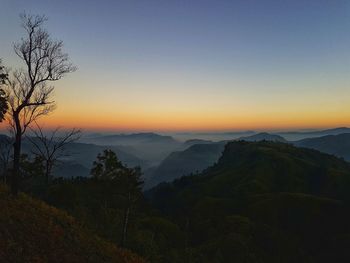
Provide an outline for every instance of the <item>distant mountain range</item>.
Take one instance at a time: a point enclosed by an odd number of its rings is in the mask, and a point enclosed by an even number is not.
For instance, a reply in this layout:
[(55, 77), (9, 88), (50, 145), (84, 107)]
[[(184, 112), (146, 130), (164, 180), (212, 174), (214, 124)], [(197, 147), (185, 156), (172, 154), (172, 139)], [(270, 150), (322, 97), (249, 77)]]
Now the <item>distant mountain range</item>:
[(314, 149), (341, 157), (350, 162), (350, 133), (343, 133), (345, 134), (329, 135), (320, 137), (304, 139), (292, 143), (295, 145), (301, 147), (310, 148)]
[(282, 132), (274, 133), (282, 136), (289, 141), (294, 141), (303, 139), (323, 136), (330, 135), (336, 135), (346, 133), (350, 133), (350, 128), (344, 127), (340, 127), (338, 128), (324, 130), (314, 131), (299, 132), (299, 131), (292, 132), (294, 131), (284, 132)]
[[(114, 151), (117, 155), (120, 160), (126, 165), (130, 167), (140, 166), (144, 169), (148, 168), (149, 164), (145, 161), (129, 153), (124, 151), (121, 147), (115, 146), (104, 146), (91, 144), (81, 143), (69, 143), (65, 148), (65, 152), (67, 156), (61, 158), (61, 159), (54, 171), (54, 176), (67, 177), (84, 176), (88, 176), (94, 160), (95, 161), (98, 154), (103, 152), (106, 149), (110, 149)], [(22, 145), (22, 153), (25, 153), (32, 156), (33, 147), (31, 143), (28, 139), (24, 138)], [(4, 135), (0, 135), (0, 140), (5, 140), (9, 138)]]
[(152, 171), (148, 176), (146, 173), (146, 183), (145, 188), (149, 188), (159, 183), (164, 182), (169, 182), (184, 175), (201, 172), (206, 168), (210, 166), (216, 162), (221, 154), (224, 148), (225, 142), (220, 143), (202, 144), (196, 144), (191, 146), (185, 150), (171, 153), (168, 157), (163, 160), (159, 166), (152, 170)]
[(141, 159), (129, 153), (124, 151), (124, 150), (117, 146), (104, 146), (91, 144), (79, 143), (72, 143), (66, 146), (66, 151), (68, 155), (65, 159), (66, 161), (75, 162), (81, 164), (86, 167), (90, 169), (92, 165), (93, 161), (95, 161), (98, 154), (103, 152), (105, 149), (109, 149), (115, 152), (120, 160), (125, 164), (130, 167), (140, 166), (144, 168), (148, 167), (148, 163)]
[(186, 141), (185, 140), (184, 144), (189, 146), (197, 144), (209, 144), (214, 142), (210, 140), (196, 139), (191, 139)]
[[(146, 185), (146, 189), (161, 182), (168, 182), (185, 175), (202, 171), (206, 168), (214, 164), (220, 157), (224, 145), (230, 141), (213, 142), (202, 140), (191, 140), (184, 143), (190, 145), (190, 147), (182, 151), (178, 151), (171, 154), (161, 162), (159, 166), (152, 169), (145, 173)], [(252, 142), (265, 141), (279, 142), (293, 144), (296, 146), (301, 147), (315, 149), (325, 153), (332, 154), (338, 157), (344, 158), (345, 160), (350, 161), (350, 133), (345, 134), (331, 135), (294, 141), (288, 141), (280, 135), (265, 133), (260, 133), (240, 138), (236, 139)], [(317, 134), (336, 133), (349, 130), (348, 128), (339, 128), (335, 129), (317, 132)]]
[(182, 149), (185, 147), (181, 142), (176, 140), (170, 136), (166, 136), (153, 133), (136, 133), (134, 134), (119, 134), (102, 136), (92, 137), (83, 137), (79, 142), (90, 143), (105, 146), (119, 146), (119, 148), (126, 152), (150, 163), (153, 165), (158, 165), (160, 161), (166, 157), (169, 154), (174, 151)]
[(245, 137), (241, 137), (237, 140), (252, 141), (250, 142), (259, 141), (265, 141), (282, 142), (287, 142), (287, 140), (281, 136), (280, 135), (265, 133), (259, 133), (257, 134)]
[[(193, 139), (197, 139), (215, 141), (224, 141), (224, 140), (228, 141), (236, 139), (242, 137), (246, 137), (254, 135), (261, 133), (258, 131), (243, 131), (239, 132), (211, 132), (177, 133), (171, 134), (176, 138), (184, 141)], [(335, 135), (345, 133), (350, 133), (350, 128), (344, 127), (339, 127), (337, 128), (321, 130), (294, 131), (279, 131), (267, 132), (271, 134), (279, 135), (289, 141), (294, 141), (303, 139), (307, 138), (318, 137), (328, 135)]]
[(101, 135), (85, 137), (81, 138), (81, 142), (92, 143), (99, 145), (132, 145), (139, 144), (162, 143), (178, 143), (173, 137), (169, 136), (160, 135), (155, 133), (135, 133), (133, 134), (123, 134), (105, 135)]
[[(161, 162), (159, 166), (145, 173), (146, 185), (146, 189), (151, 187), (161, 182), (169, 182), (179, 177), (193, 173), (201, 172), (206, 168), (214, 164), (218, 160), (221, 155), (225, 145), (229, 141), (214, 142), (203, 140), (191, 140), (184, 143), (192, 146), (182, 151), (173, 152)], [(282, 136), (265, 133), (260, 133), (251, 136), (241, 137), (236, 140), (253, 141), (264, 141), (287, 142)]]
[(241, 194), (245, 193), (258, 194), (276, 192), (295, 192), (321, 195), (331, 197), (339, 197), (350, 196), (350, 192), (346, 192), (337, 182), (347, 183), (350, 188), (350, 181), (342, 181), (349, 177), (350, 179), (350, 165), (349, 163), (334, 156), (311, 149), (296, 147), (290, 144), (264, 141), (257, 142), (233, 141), (225, 145), (221, 156), (216, 163), (209, 167), (200, 174), (187, 176), (176, 180), (171, 184), (166, 185), (173, 185), (176, 192), (185, 190), (188, 187), (200, 189), (201, 194), (225, 197), (229, 197), (236, 193)]
[[(212, 165), (218, 160), (225, 144), (234, 139), (215, 142), (207, 139), (192, 139), (182, 142), (177, 140), (170, 136), (161, 135), (153, 133), (137, 133), (133, 134), (118, 134), (112, 135), (92, 134), (84, 136), (79, 142), (68, 145), (66, 150), (70, 155), (63, 159), (61, 165), (55, 169), (55, 175), (66, 177), (88, 175), (93, 161), (96, 159), (97, 154), (108, 148), (116, 152), (120, 160), (130, 167), (141, 166), (144, 172), (144, 177), (146, 181), (146, 186), (150, 187), (164, 181), (171, 181), (184, 175), (200, 172)], [(238, 133), (224, 133), (225, 135), (245, 135), (249, 134), (249, 136), (240, 136), (235, 140), (254, 141), (268, 141), (289, 143), (299, 147), (312, 148), (327, 153), (342, 157), (346, 160), (350, 161), (350, 129), (345, 127), (318, 131), (294, 132), (286, 132), (273, 134), (267, 133), (256, 133), (249, 131)], [(23, 142), (23, 153), (31, 153), (31, 148), (30, 143), (25, 139)], [(315, 136), (313, 138), (309, 138), (298, 140), (287, 140), (283, 135), (290, 138)], [(7, 137), (0, 134), (0, 140)], [(206, 135), (211, 133), (202, 133)]]

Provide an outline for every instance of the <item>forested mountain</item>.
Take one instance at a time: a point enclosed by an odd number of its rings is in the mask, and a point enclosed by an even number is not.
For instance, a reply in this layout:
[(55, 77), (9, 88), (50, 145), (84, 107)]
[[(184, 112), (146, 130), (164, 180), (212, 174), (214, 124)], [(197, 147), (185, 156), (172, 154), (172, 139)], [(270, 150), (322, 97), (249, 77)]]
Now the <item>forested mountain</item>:
[[(151, 262), (165, 263), (196, 262), (200, 263), (225, 262), (250, 262), (254, 263), (301, 262), (309, 263), (348, 262), (350, 258), (348, 250), (350, 243), (350, 165), (339, 158), (310, 149), (296, 147), (290, 144), (264, 141), (258, 142), (234, 141), (226, 144), (195, 144), (188, 149), (188, 156), (195, 164), (204, 160), (213, 152), (221, 156), (212, 166), (197, 174), (182, 177), (171, 183), (163, 183), (145, 192), (146, 200), (142, 196), (142, 192), (138, 189), (136, 201), (133, 205), (129, 217), (128, 237), (125, 246)], [(102, 237), (115, 243), (119, 241), (124, 220), (126, 201), (124, 194), (118, 193), (129, 188), (119, 186), (120, 182), (104, 178), (77, 178), (73, 180), (55, 180), (48, 186), (39, 188), (35, 185), (26, 185), (23, 190), (73, 215), (85, 226)], [(177, 166), (182, 166), (186, 156), (183, 152), (178, 161)]]
[[(162, 161), (160, 165), (151, 170), (146, 172), (145, 176), (146, 184), (146, 189), (161, 182), (169, 182), (182, 176), (200, 172), (206, 168), (213, 165), (218, 160), (222, 153), (224, 146), (228, 141), (213, 142), (202, 140), (191, 140), (184, 143), (191, 146), (182, 151), (173, 152)], [(260, 141), (264, 140), (269, 141), (287, 142), (282, 136), (266, 133), (261, 133), (254, 135), (240, 138), (236, 140), (253, 141)]]
[(218, 163), (200, 174), (180, 178), (171, 183), (160, 184), (147, 193), (153, 205), (188, 231), (190, 245), (198, 255), (198, 262), (348, 262), (350, 258), (347, 248), (350, 244), (350, 222), (348, 202), (350, 198), (350, 167), (348, 163), (333, 156), (309, 149), (298, 148), (284, 143), (260, 142), (240, 142), (228, 142)]

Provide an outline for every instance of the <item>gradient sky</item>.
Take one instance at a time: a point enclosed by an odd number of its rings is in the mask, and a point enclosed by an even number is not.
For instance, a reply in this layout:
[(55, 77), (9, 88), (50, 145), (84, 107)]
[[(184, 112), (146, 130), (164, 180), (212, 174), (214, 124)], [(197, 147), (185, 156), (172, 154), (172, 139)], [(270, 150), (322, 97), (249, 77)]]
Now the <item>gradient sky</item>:
[(270, 129), (321, 128), (350, 125), (350, 1), (332, 0), (248, 1), (225, 1), (127, 0), (123, 1), (89, 0), (1, 0), (0, 17), (0, 54), (6, 66), (17, 67), (19, 63), (12, 50), (12, 43), (23, 35), (18, 15), (22, 12), (47, 15), (49, 19), (46, 26), (53, 37), (65, 41), (65, 50), (80, 70), (55, 83), (55, 97), (58, 107), (55, 112), (42, 120), (49, 126), (79, 127), (90, 130), (151, 131), (168, 131)]

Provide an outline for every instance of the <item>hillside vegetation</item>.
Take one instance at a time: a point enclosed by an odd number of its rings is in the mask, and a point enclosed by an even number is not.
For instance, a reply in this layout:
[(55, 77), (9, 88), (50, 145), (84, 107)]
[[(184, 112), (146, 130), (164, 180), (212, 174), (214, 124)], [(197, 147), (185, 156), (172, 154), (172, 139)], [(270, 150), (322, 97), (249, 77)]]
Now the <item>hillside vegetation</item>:
[(31, 198), (24, 194), (20, 194), (18, 198), (15, 199), (9, 195), (7, 188), (1, 185), (0, 188), (0, 205), (1, 209), (0, 218), (0, 262), (89, 262), (108, 262), (135, 263), (144, 262), (143, 260), (129, 251), (120, 249), (113, 244), (105, 241), (99, 238), (86, 230), (73, 218), (64, 212), (48, 205), (43, 202)]
[[(342, 159), (310, 149), (295, 147), (291, 144), (264, 141), (258, 142), (234, 141), (226, 144), (221, 156), (214, 165), (197, 174), (180, 178), (171, 183), (163, 183), (145, 193), (141, 192), (140, 172), (127, 169), (132, 174), (116, 172), (114, 178), (107, 168), (120, 164), (117, 158), (111, 159), (104, 155), (99, 157), (95, 167), (104, 167), (102, 177), (66, 179), (55, 180), (45, 188), (31, 187), (25, 191), (74, 216), (84, 227), (80, 226), (72, 217), (57, 209), (23, 195), (16, 200), (11, 199), (5, 191), (0, 191), (1, 205), (4, 211), (0, 216), (1, 227), (0, 234), (2, 258), (14, 259), (9, 262), (143, 262), (139, 258), (113, 245), (124, 241), (124, 246), (152, 263), (224, 263), (228, 262), (243, 263), (325, 263), (332, 262), (343, 263), (350, 262), (350, 165)], [(127, 236), (122, 232), (128, 210)], [(208, 147), (203, 144), (193, 148), (199, 153)], [(126, 191), (129, 179), (137, 186)], [(178, 160), (177, 166), (181, 167), (186, 158)], [(108, 241), (95, 237), (89, 230)], [(126, 200), (134, 200), (132, 204)]]
[(309, 149), (298, 148), (284, 143), (262, 142), (240, 142), (229, 142), (217, 164), (198, 175), (186, 176), (171, 183), (161, 184), (147, 193), (153, 205), (177, 223), (189, 236), (188, 240), (195, 259), (189, 262), (331, 262), (349, 262), (350, 256), (348, 249), (350, 242), (349, 192), (350, 186), (350, 167), (348, 163), (333, 156)]

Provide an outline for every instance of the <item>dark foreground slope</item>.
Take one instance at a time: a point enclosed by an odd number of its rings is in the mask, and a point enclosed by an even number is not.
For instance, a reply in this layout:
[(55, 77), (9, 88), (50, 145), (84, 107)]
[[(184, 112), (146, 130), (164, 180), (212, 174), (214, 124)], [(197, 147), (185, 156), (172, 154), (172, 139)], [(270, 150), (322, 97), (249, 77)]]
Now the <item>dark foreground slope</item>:
[(144, 262), (141, 258), (125, 250), (120, 249), (111, 243), (106, 242), (83, 229), (76, 220), (62, 211), (47, 205), (41, 201), (35, 200), (23, 194), (16, 199), (12, 198), (4, 186), (0, 186), (0, 205), (1, 209), (0, 218), (0, 262), (120, 262), (124, 263), (133, 262)]
[(298, 148), (284, 143), (260, 142), (232, 142), (227, 144), (223, 153), (217, 164), (198, 175), (183, 177), (171, 183), (159, 185), (147, 193), (152, 203), (181, 226), (189, 236), (189, 245), (198, 262), (350, 262), (350, 253), (347, 249), (350, 245), (350, 218), (349, 214), (350, 168), (348, 163), (333, 156), (309, 149)]

